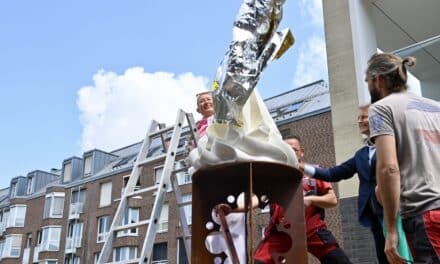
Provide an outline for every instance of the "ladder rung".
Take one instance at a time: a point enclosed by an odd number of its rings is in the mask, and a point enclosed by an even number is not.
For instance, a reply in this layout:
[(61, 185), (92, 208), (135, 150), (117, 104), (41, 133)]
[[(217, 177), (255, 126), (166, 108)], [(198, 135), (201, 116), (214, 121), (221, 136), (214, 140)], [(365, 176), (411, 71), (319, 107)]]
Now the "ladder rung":
[(150, 223), (150, 220), (148, 219), (146, 220), (140, 221), (135, 223), (131, 223), (126, 225), (119, 226), (113, 229), (115, 230), (112, 231), (116, 232), (119, 231), (133, 228), (148, 224)]
[(172, 172), (177, 173), (184, 171), (187, 171), (188, 169), (188, 167), (181, 167), (183, 168), (176, 169)]
[(169, 131), (173, 130), (175, 128), (172, 126), (168, 127), (167, 127), (160, 129), (157, 131), (150, 133), (149, 136), (152, 137), (162, 134)]
[(161, 154), (161, 155), (150, 157), (144, 160), (139, 162), (138, 166), (141, 166), (148, 163), (156, 161), (162, 159), (166, 157), (166, 154)]
[(135, 196), (151, 191), (156, 190), (158, 189), (158, 185), (153, 185), (155, 186), (152, 186), (145, 188), (135, 191), (132, 192), (127, 194), (127, 197), (131, 197)]
[(191, 201), (185, 201), (187, 202), (182, 202), (178, 203), (178, 206), (181, 207), (188, 205), (189, 205), (193, 202)]

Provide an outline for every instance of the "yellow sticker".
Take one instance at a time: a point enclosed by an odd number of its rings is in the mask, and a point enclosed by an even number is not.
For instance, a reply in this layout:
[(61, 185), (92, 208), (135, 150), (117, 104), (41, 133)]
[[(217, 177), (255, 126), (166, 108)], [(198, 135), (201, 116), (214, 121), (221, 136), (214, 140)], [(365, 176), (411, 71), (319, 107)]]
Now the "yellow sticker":
[(216, 91), (214, 90), (218, 89), (219, 85), (218, 81), (214, 80), (211, 86), (211, 91)]

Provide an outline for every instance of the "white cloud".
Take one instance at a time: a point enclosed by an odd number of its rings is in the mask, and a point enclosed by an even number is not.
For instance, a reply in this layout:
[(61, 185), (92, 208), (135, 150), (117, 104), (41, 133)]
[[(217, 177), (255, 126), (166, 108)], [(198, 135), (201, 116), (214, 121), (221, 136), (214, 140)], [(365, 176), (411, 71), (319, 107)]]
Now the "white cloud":
[(323, 25), (323, 12), (322, 1), (324, 0), (301, 0), (300, 2), (300, 6), (301, 14), (306, 17), (310, 18), (310, 20), (315, 26), (322, 27)]
[(315, 35), (308, 39), (308, 41), (303, 45), (299, 47), (299, 55), (296, 69), (294, 75), (293, 82), (293, 86), (296, 87), (300, 86), (322, 79), (327, 80), (327, 69), (326, 48), (324, 39)]
[(82, 151), (86, 151), (95, 148), (108, 151), (131, 144), (143, 139), (152, 119), (172, 125), (175, 121), (178, 108), (195, 113), (195, 120), (199, 117), (195, 110), (196, 106), (195, 94), (207, 89), (208, 79), (202, 76), (196, 76), (191, 73), (183, 73), (177, 76), (172, 73), (163, 72), (147, 73), (143, 68), (135, 67), (126, 70), (122, 75), (102, 70), (97, 72), (93, 77), (94, 85), (80, 88), (78, 92), (77, 105), (80, 111), (80, 120), (83, 127), (81, 142)]

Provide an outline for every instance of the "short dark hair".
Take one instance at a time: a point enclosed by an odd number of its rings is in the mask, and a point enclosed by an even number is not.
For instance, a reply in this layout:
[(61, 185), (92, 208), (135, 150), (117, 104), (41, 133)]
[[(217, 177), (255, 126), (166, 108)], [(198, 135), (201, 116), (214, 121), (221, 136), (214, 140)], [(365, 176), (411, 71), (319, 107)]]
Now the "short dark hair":
[(295, 139), (301, 144), (301, 138), (297, 135), (293, 135), (288, 137), (284, 140)]

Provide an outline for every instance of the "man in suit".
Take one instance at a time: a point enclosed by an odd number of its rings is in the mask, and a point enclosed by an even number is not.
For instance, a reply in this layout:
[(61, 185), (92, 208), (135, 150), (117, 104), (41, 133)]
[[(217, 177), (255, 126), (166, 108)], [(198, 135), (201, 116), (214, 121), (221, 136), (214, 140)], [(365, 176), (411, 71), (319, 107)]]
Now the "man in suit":
[(358, 219), (361, 225), (370, 228), (374, 238), (377, 258), (380, 264), (388, 263), (387, 259), (384, 253), (385, 239), (383, 233), (381, 221), (383, 216), (382, 208), (378, 202), (375, 195), (376, 178), (375, 175), (375, 165), (376, 161), (375, 148), (369, 141), (369, 133), (370, 135), (368, 116), (368, 106), (359, 107), (358, 124), (361, 134), (365, 136), (366, 144), (356, 152), (354, 156), (341, 164), (331, 168), (325, 169), (305, 164), (303, 169), (308, 174), (317, 179), (331, 182), (335, 182), (353, 177), (357, 172), (359, 179), (358, 212)]

